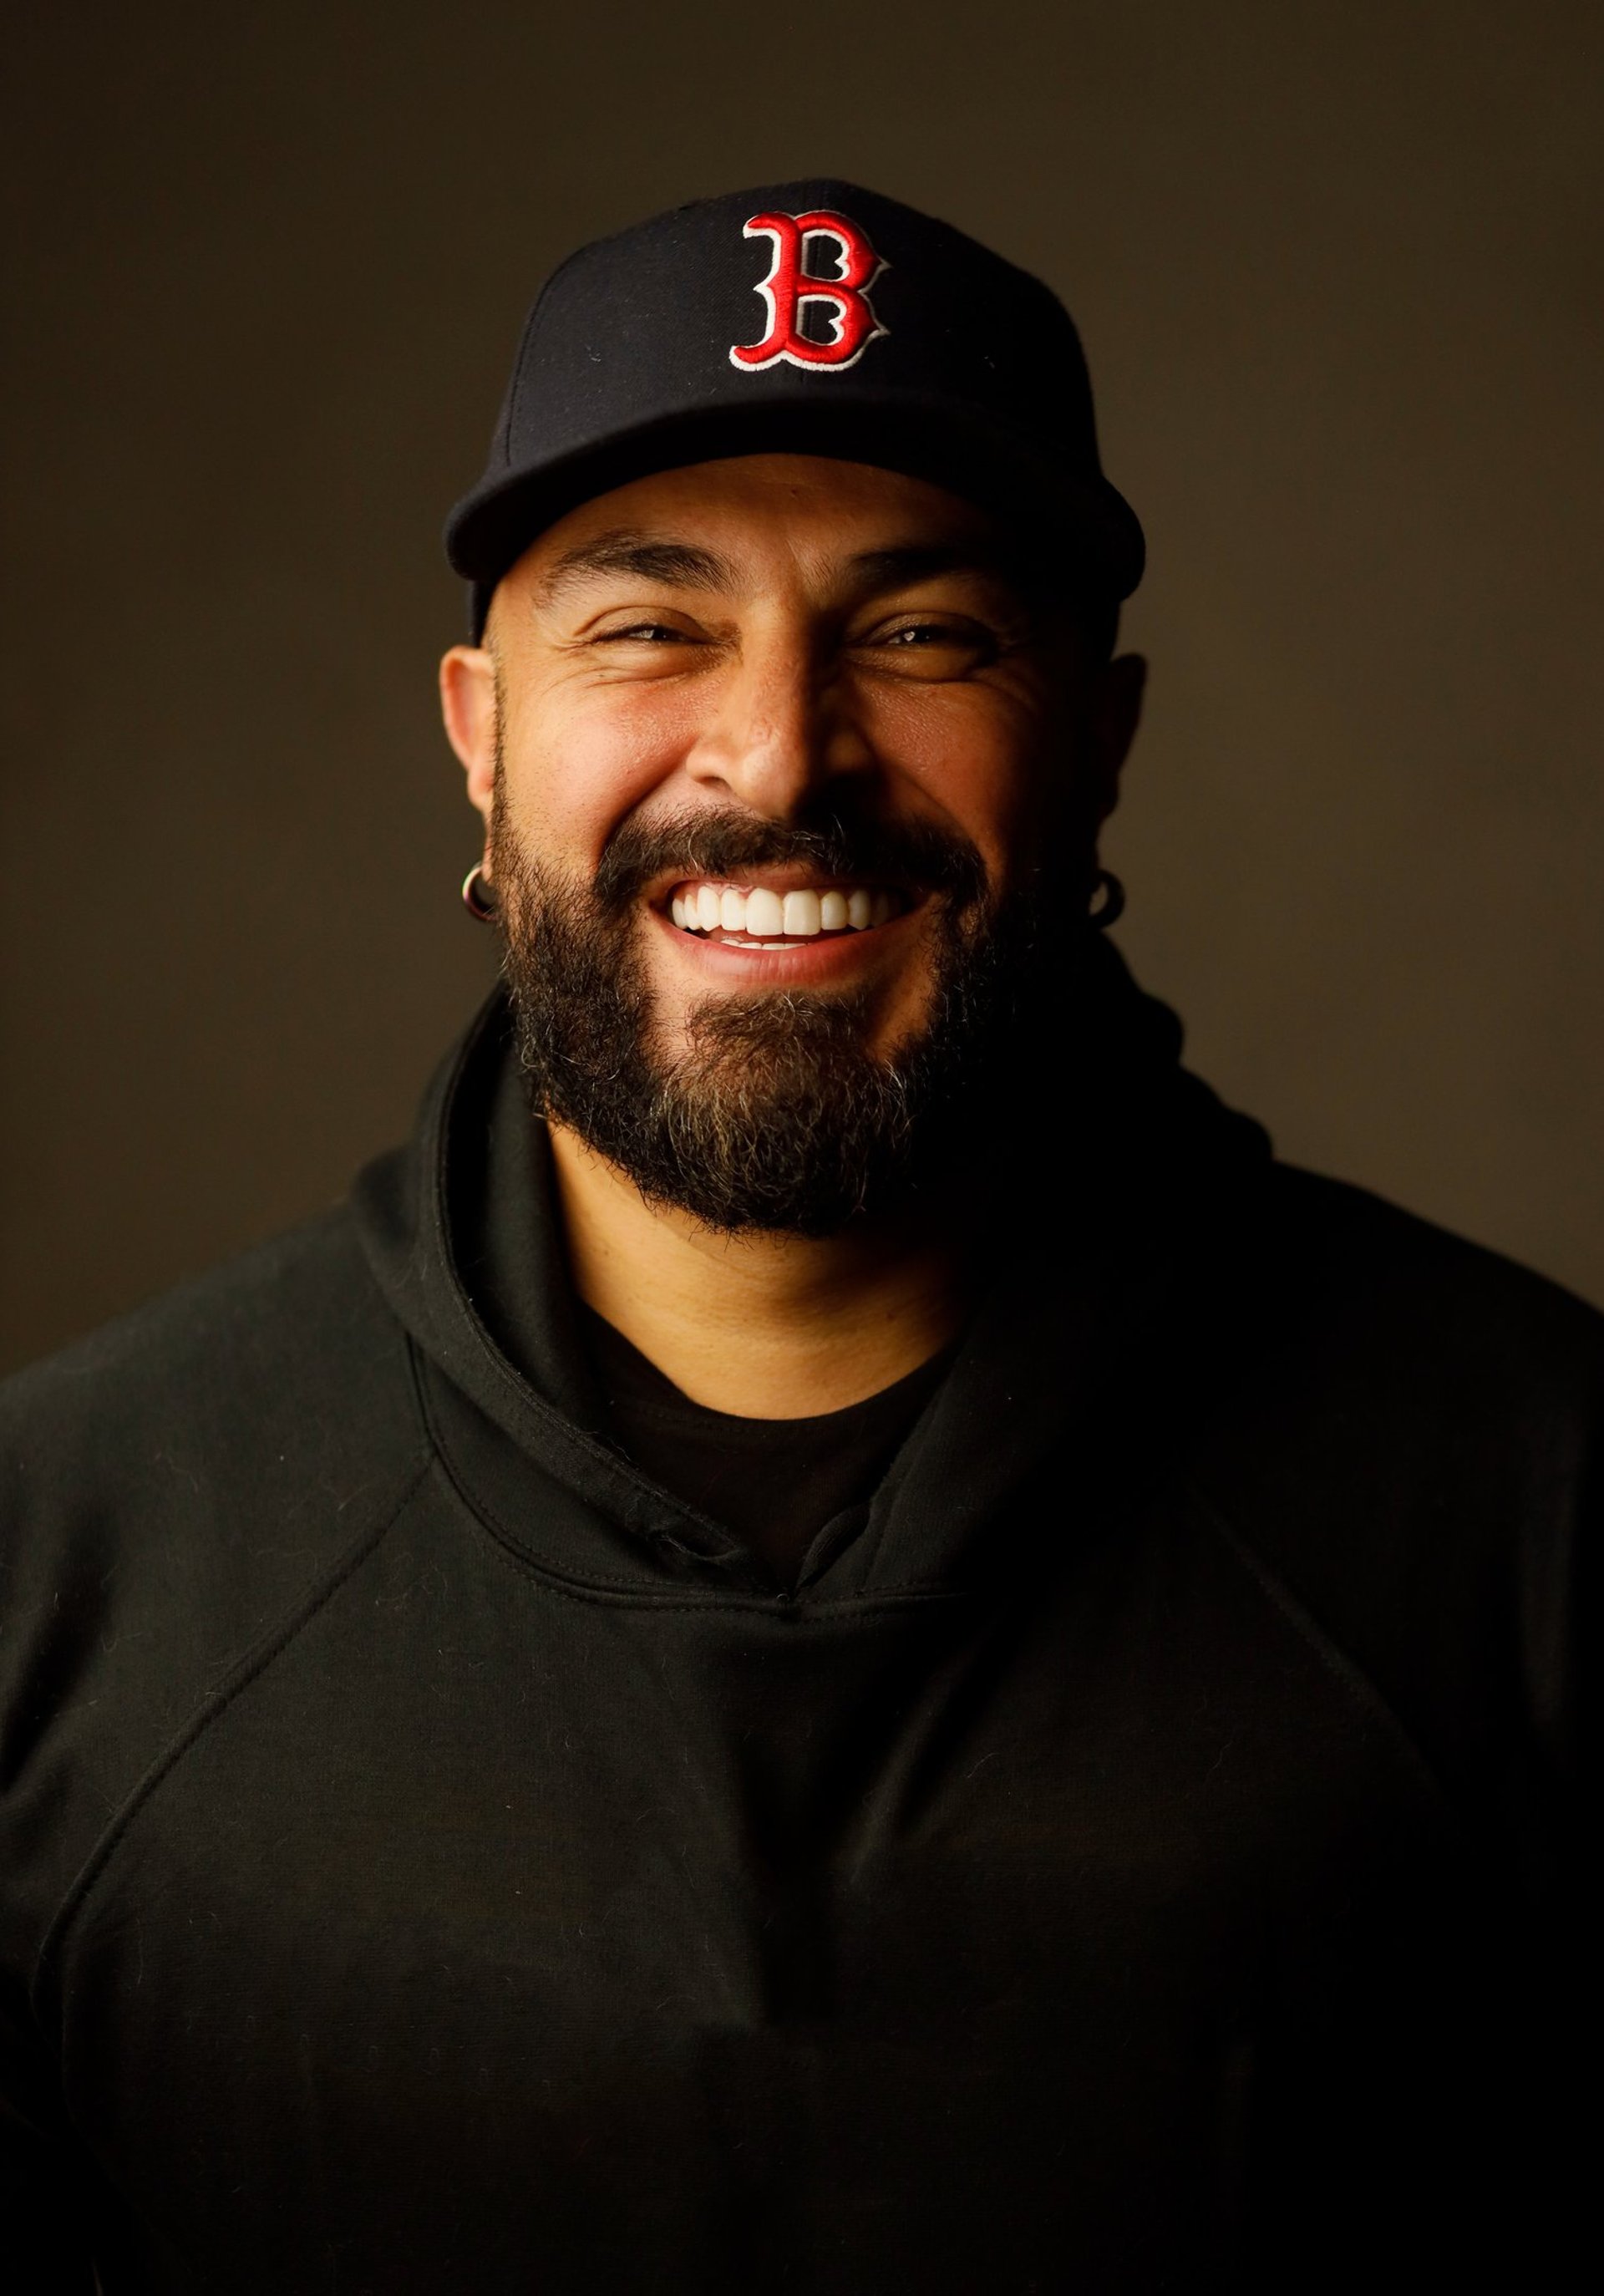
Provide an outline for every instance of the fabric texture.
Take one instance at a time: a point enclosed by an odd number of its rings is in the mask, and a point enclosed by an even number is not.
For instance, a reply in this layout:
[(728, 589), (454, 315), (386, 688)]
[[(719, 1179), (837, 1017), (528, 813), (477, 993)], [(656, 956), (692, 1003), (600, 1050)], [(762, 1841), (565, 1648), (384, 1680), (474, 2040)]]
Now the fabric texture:
[(736, 1415), (694, 1403), (602, 1318), (586, 1312), (582, 1318), (586, 1347), (604, 1399), (610, 1431), (626, 1457), (652, 1480), (733, 1531), (767, 1565), (780, 1586), (793, 1586), (818, 1538), (835, 1546), (855, 1533), (880, 1481), (929, 1403), (947, 1367), (946, 1349), (885, 1389), (850, 1406), (805, 1417), (766, 1419)]
[[(994, 1278), (948, 1369), (857, 1520), (781, 1588), (746, 1540), (640, 1472), (612, 1440), (568, 1283), (538, 1130), (507, 1131), (508, 1022), (494, 1002), (432, 1086), (412, 1145), (369, 1168), (349, 1208), (168, 1297), (0, 1390), (0, 2136), (11, 2287), (125, 2292), (659, 2292), (1271, 2291), (1561, 2284), (1575, 2159), (1566, 2146), (1577, 1997), (1575, 1555), (1596, 1504), (1604, 1325), (1559, 1290), (1354, 1190), (1289, 1169), (1180, 1068), (1174, 1023), (1133, 988), (1111, 953), (1059, 1089), (1097, 1095), (1096, 1150), (1069, 1168), (1063, 1125), (1037, 1128), (1008, 1185), (976, 1173), (995, 1212)], [(522, 1176), (519, 1280), (486, 1272), (493, 1160)]]

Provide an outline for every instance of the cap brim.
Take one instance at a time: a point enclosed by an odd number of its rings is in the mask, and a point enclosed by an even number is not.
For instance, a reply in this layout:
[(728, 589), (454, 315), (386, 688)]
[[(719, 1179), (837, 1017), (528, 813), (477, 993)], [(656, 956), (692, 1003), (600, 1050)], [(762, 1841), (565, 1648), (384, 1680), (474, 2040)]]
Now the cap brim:
[(1141, 578), (1146, 553), (1142, 529), (1124, 496), (1100, 473), (1078, 474), (1043, 456), (1035, 446), (966, 406), (933, 398), (855, 400), (847, 393), (822, 406), (816, 395), (794, 401), (773, 396), (748, 409), (692, 410), (664, 417), (551, 462), (511, 470), (486, 481), (455, 507), (446, 527), (446, 547), (453, 568), (473, 586), (476, 636), (495, 585), (541, 534), (577, 504), (659, 471), (762, 452), (806, 453), (872, 464), (929, 480), (977, 503), (1007, 524), (1035, 531), (1046, 554), (1061, 558), (1065, 578), (1115, 602), (1129, 595)]

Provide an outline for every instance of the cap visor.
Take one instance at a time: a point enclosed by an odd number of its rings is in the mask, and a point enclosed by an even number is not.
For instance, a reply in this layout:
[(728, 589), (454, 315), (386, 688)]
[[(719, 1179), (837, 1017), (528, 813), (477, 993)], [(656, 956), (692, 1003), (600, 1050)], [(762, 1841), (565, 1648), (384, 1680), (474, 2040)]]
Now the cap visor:
[(482, 485), (456, 506), (446, 526), (449, 562), (485, 596), (539, 535), (577, 505), (659, 471), (763, 452), (795, 452), (866, 463), (929, 480), (975, 502), (1011, 527), (1053, 528), (1050, 542), (1068, 577), (1117, 600), (1127, 596), (1141, 579), (1146, 549), (1141, 525), (1123, 496), (1099, 472), (1076, 473), (1043, 456), (1037, 447), (962, 405), (906, 398), (893, 406), (879, 392), (872, 401), (767, 398), (749, 409), (695, 411), (667, 416), (552, 461), (510, 471)]

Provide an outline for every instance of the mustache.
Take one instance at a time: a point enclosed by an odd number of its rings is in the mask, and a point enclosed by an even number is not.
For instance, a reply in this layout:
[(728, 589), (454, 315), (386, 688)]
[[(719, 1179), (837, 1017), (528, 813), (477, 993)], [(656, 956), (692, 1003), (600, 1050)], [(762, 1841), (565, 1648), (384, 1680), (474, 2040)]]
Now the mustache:
[(669, 873), (680, 877), (729, 878), (746, 868), (797, 865), (810, 868), (822, 877), (888, 882), (911, 891), (943, 896), (953, 909), (980, 906), (986, 893), (985, 865), (978, 848), (959, 833), (926, 822), (849, 821), (833, 814), (814, 824), (788, 824), (727, 810), (700, 811), (650, 823), (627, 820), (609, 838), (592, 888), (597, 903), (614, 918), (626, 914), (648, 885)]

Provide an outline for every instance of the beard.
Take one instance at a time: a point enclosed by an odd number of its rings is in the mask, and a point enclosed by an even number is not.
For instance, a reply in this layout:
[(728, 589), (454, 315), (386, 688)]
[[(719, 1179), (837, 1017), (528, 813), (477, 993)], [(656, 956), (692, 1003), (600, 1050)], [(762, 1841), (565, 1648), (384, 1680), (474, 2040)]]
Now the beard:
[[(824, 1235), (937, 1187), (997, 1116), (991, 1082), (1015, 1063), (1045, 939), (1038, 898), (988, 896), (981, 856), (966, 840), (924, 824), (800, 827), (724, 813), (621, 827), (589, 884), (540, 861), (516, 840), (497, 792), (490, 852), (518, 1049), (536, 1112), (570, 1129), (656, 1203), (680, 1208), (711, 1230)], [(889, 882), (930, 900), (933, 932), (932, 979), (922, 1023), (889, 1057), (870, 1050), (871, 995), (773, 989), (706, 998), (687, 1014), (680, 1049), (665, 1052), (640, 941), (642, 889), (664, 877), (727, 879), (750, 868), (796, 863), (839, 882)]]

